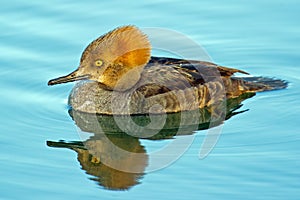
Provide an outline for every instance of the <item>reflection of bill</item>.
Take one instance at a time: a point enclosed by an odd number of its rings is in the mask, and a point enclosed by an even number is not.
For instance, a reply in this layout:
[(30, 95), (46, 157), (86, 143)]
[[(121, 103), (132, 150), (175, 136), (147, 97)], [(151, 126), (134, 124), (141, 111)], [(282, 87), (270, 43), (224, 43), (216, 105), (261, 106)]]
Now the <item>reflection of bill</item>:
[[(69, 113), (79, 128), (83, 131), (93, 133), (93, 136), (82, 142), (70, 142), (58, 141), (60, 142), (47, 141), (47, 146), (56, 147), (68, 148), (77, 152), (79, 161), (83, 169), (89, 174), (93, 176), (92, 180), (96, 181), (105, 188), (115, 190), (120, 190), (127, 189), (139, 183), (140, 180), (147, 171), (147, 166), (151, 165), (149, 160), (149, 156), (146, 152), (145, 148), (140, 144), (140, 138), (152, 140), (170, 139), (178, 134), (178, 126), (182, 127), (181, 135), (189, 135), (193, 134), (196, 126), (196, 130), (204, 130), (210, 128), (212, 124), (217, 126), (223, 123), (223, 119), (219, 118), (221, 105), (216, 105), (211, 107), (188, 112), (167, 114), (165, 123), (163, 128), (156, 130), (157, 134), (149, 136), (147, 132), (153, 133), (153, 128), (139, 132), (133, 129), (128, 128), (126, 133), (121, 129), (116, 122), (113, 116), (103, 115), (98, 115), (95, 121), (95, 115), (79, 112), (72, 110)], [(226, 112), (226, 120), (235, 115), (241, 112), (235, 111), (241, 107), (241, 102), (245, 99), (252, 97), (255, 94), (247, 94), (234, 99), (229, 99), (227, 103)], [(127, 120), (132, 120), (140, 126), (145, 126), (150, 123), (150, 116), (119, 116), (119, 120), (126, 125)], [(193, 120), (197, 115), (198, 119), (194, 121)], [(210, 121), (213, 119), (218, 119), (220, 120)], [(179, 135), (176, 140), (181, 138)], [(159, 115), (151, 117), (159, 117)], [(120, 154), (120, 148), (122, 151)]]

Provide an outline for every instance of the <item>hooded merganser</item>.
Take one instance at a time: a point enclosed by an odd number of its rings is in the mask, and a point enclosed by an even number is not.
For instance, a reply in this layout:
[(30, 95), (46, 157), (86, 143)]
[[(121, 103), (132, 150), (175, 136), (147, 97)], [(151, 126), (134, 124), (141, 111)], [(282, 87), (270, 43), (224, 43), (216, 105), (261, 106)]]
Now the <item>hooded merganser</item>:
[(91, 113), (106, 114), (111, 115), (115, 114), (126, 115), (130, 114), (165, 113), (170, 113), (206, 107), (229, 98), (234, 98), (245, 93), (253, 93), (268, 90), (287, 88), (287, 83), (283, 80), (261, 77), (233, 77), (233, 73), (249, 74), (241, 70), (220, 66), (211, 62), (159, 57), (151, 57), (151, 45), (146, 35), (135, 26), (123, 26), (113, 30), (91, 42), (84, 51), (81, 58), (79, 67), (73, 72), (67, 75), (49, 81), (47, 85), (52, 85), (81, 80), (91, 80), (89, 81), (84, 81), (76, 85), (69, 97), (69, 104), (75, 110)]

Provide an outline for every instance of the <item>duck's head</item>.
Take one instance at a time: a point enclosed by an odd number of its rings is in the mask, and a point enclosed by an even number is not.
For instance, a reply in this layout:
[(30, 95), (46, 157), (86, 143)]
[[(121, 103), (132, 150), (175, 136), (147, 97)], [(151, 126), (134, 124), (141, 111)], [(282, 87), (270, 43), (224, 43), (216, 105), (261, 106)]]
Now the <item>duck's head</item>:
[(140, 78), (141, 73), (144, 67), (148, 62), (150, 58), (151, 46), (147, 36), (134, 26), (124, 26), (115, 29), (90, 43), (84, 51), (81, 58), (79, 67), (73, 72), (67, 75), (49, 81), (47, 85), (52, 85), (87, 79), (99, 82), (100, 83), (110, 90), (124, 91), (133, 87), (137, 83)]

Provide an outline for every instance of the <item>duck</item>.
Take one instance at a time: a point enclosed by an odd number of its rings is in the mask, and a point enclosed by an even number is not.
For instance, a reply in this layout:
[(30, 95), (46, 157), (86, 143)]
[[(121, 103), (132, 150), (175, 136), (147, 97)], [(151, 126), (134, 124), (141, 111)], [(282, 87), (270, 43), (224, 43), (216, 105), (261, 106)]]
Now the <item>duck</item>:
[[(287, 87), (287, 82), (283, 80), (279, 79), (264, 77), (250, 77), (248, 73), (242, 70), (233, 68), (225, 67), (211, 62), (176, 58), (162, 57), (151, 56), (151, 44), (147, 35), (142, 32), (139, 28), (133, 25), (118, 27), (94, 40), (84, 50), (81, 57), (79, 67), (74, 71), (67, 75), (53, 79), (48, 82), (49, 86), (76, 81), (80, 81), (74, 87), (69, 95), (68, 104), (74, 110), (87, 113), (114, 115), (154, 114), (173, 113), (194, 110), (211, 106), (246, 93), (253, 93), (271, 90), (282, 89)], [(243, 77), (233, 76), (237, 73), (248, 75)]]

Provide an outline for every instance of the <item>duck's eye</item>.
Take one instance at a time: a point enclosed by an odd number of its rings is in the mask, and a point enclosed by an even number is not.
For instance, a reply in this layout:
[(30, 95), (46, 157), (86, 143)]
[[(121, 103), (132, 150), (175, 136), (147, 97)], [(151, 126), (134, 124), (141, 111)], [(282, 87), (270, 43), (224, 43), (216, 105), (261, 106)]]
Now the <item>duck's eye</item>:
[(96, 60), (95, 63), (96, 66), (99, 67), (103, 65), (103, 61), (99, 59), (100, 60)]

